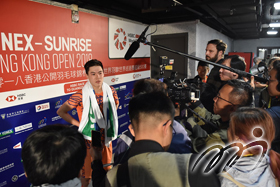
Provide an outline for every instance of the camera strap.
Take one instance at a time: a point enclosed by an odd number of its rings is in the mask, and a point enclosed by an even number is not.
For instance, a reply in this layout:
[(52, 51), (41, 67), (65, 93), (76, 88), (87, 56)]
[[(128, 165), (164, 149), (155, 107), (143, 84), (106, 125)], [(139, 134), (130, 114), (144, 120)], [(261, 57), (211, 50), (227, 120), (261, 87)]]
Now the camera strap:
[(117, 175), (117, 186), (120, 187), (131, 187), (130, 179), (129, 175), (128, 166), (128, 162), (126, 162), (118, 166)]

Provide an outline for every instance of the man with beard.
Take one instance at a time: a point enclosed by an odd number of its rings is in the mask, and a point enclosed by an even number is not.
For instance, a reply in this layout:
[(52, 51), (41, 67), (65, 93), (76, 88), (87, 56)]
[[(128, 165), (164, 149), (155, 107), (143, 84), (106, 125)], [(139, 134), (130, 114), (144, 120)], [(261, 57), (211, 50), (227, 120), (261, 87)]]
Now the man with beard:
[[(206, 51), (205, 56), (206, 54), (206, 60), (220, 64), (222, 63), (224, 56), (225, 51), (227, 47), (227, 43), (226, 45), (222, 40), (216, 39), (212, 40), (210, 40), (207, 44)], [(216, 82), (221, 82), (219, 75), (219, 70), (220, 68), (215, 66), (211, 71), (208, 78), (207, 83), (213, 85), (218, 89), (219, 87), (217, 88)]]
[[(201, 95), (201, 101), (207, 110), (213, 112), (213, 102), (209, 102), (209, 101), (213, 101), (213, 99), (217, 93), (222, 84), (222, 82), (220, 78), (219, 73), (220, 68), (216, 66), (211, 70), (207, 80), (207, 84), (205, 90)], [(220, 64), (223, 62), (224, 54), (227, 47), (227, 44), (223, 42), (224, 41), (217, 39), (213, 39), (215, 40), (209, 40), (207, 44), (205, 56), (206, 60)]]

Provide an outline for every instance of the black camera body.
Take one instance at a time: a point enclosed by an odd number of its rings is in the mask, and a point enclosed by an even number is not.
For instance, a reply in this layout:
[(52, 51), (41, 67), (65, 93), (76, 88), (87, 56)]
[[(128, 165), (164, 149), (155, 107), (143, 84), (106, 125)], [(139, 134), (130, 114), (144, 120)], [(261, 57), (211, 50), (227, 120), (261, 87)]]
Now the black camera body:
[(203, 83), (198, 79), (188, 79), (180, 80), (182, 79), (176, 80), (172, 78), (163, 79), (165, 80), (163, 81), (167, 84), (168, 88), (168, 94), (173, 103), (177, 103), (180, 105), (190, 102), (193, 100), (199, 100), (200, 96), (201, 89)]

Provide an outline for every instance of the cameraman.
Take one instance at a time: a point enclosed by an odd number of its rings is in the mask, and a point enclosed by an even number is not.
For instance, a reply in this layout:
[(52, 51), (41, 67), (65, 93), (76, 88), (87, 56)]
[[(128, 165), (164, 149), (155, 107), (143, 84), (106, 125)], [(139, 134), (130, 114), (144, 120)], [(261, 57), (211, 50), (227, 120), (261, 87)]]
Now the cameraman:
[[(225, 145), (227, 142), (227, 131), (229, 124), (230, 114), (235, 111), (240, 107), (245, 106), (250, 106), (252, 102), (252, 88), (249, 83), (239, 80), (229, 80), (219, 91), (217, 95), (214, 98), (214, 104), (213, 108), (214, 114), (210, 112), (204, 108), (200, 101), (195, 102), (191, 102), (190, 108), (194, 110), (198, 115), (198, 116), (194, 115), (187, 120), (192, 125), (193, 129), (191, 138), (193, 138), (193, 148), (195, 152), (199, 152), (210, 146), (217, 145)], [(200, 116), (205, 119), (208, 123), (205, 122), (199, 117)]]

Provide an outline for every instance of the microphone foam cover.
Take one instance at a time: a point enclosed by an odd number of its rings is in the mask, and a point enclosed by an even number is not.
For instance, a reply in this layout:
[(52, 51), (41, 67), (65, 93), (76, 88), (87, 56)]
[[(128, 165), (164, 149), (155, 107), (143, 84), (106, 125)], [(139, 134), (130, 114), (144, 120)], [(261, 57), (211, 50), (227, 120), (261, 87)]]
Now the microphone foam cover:
[(125, 59), (128, 60), (132, 57), (139, 47), (140, 45), (138, 42), (134, 41), (129, 48), (125, 55)]

